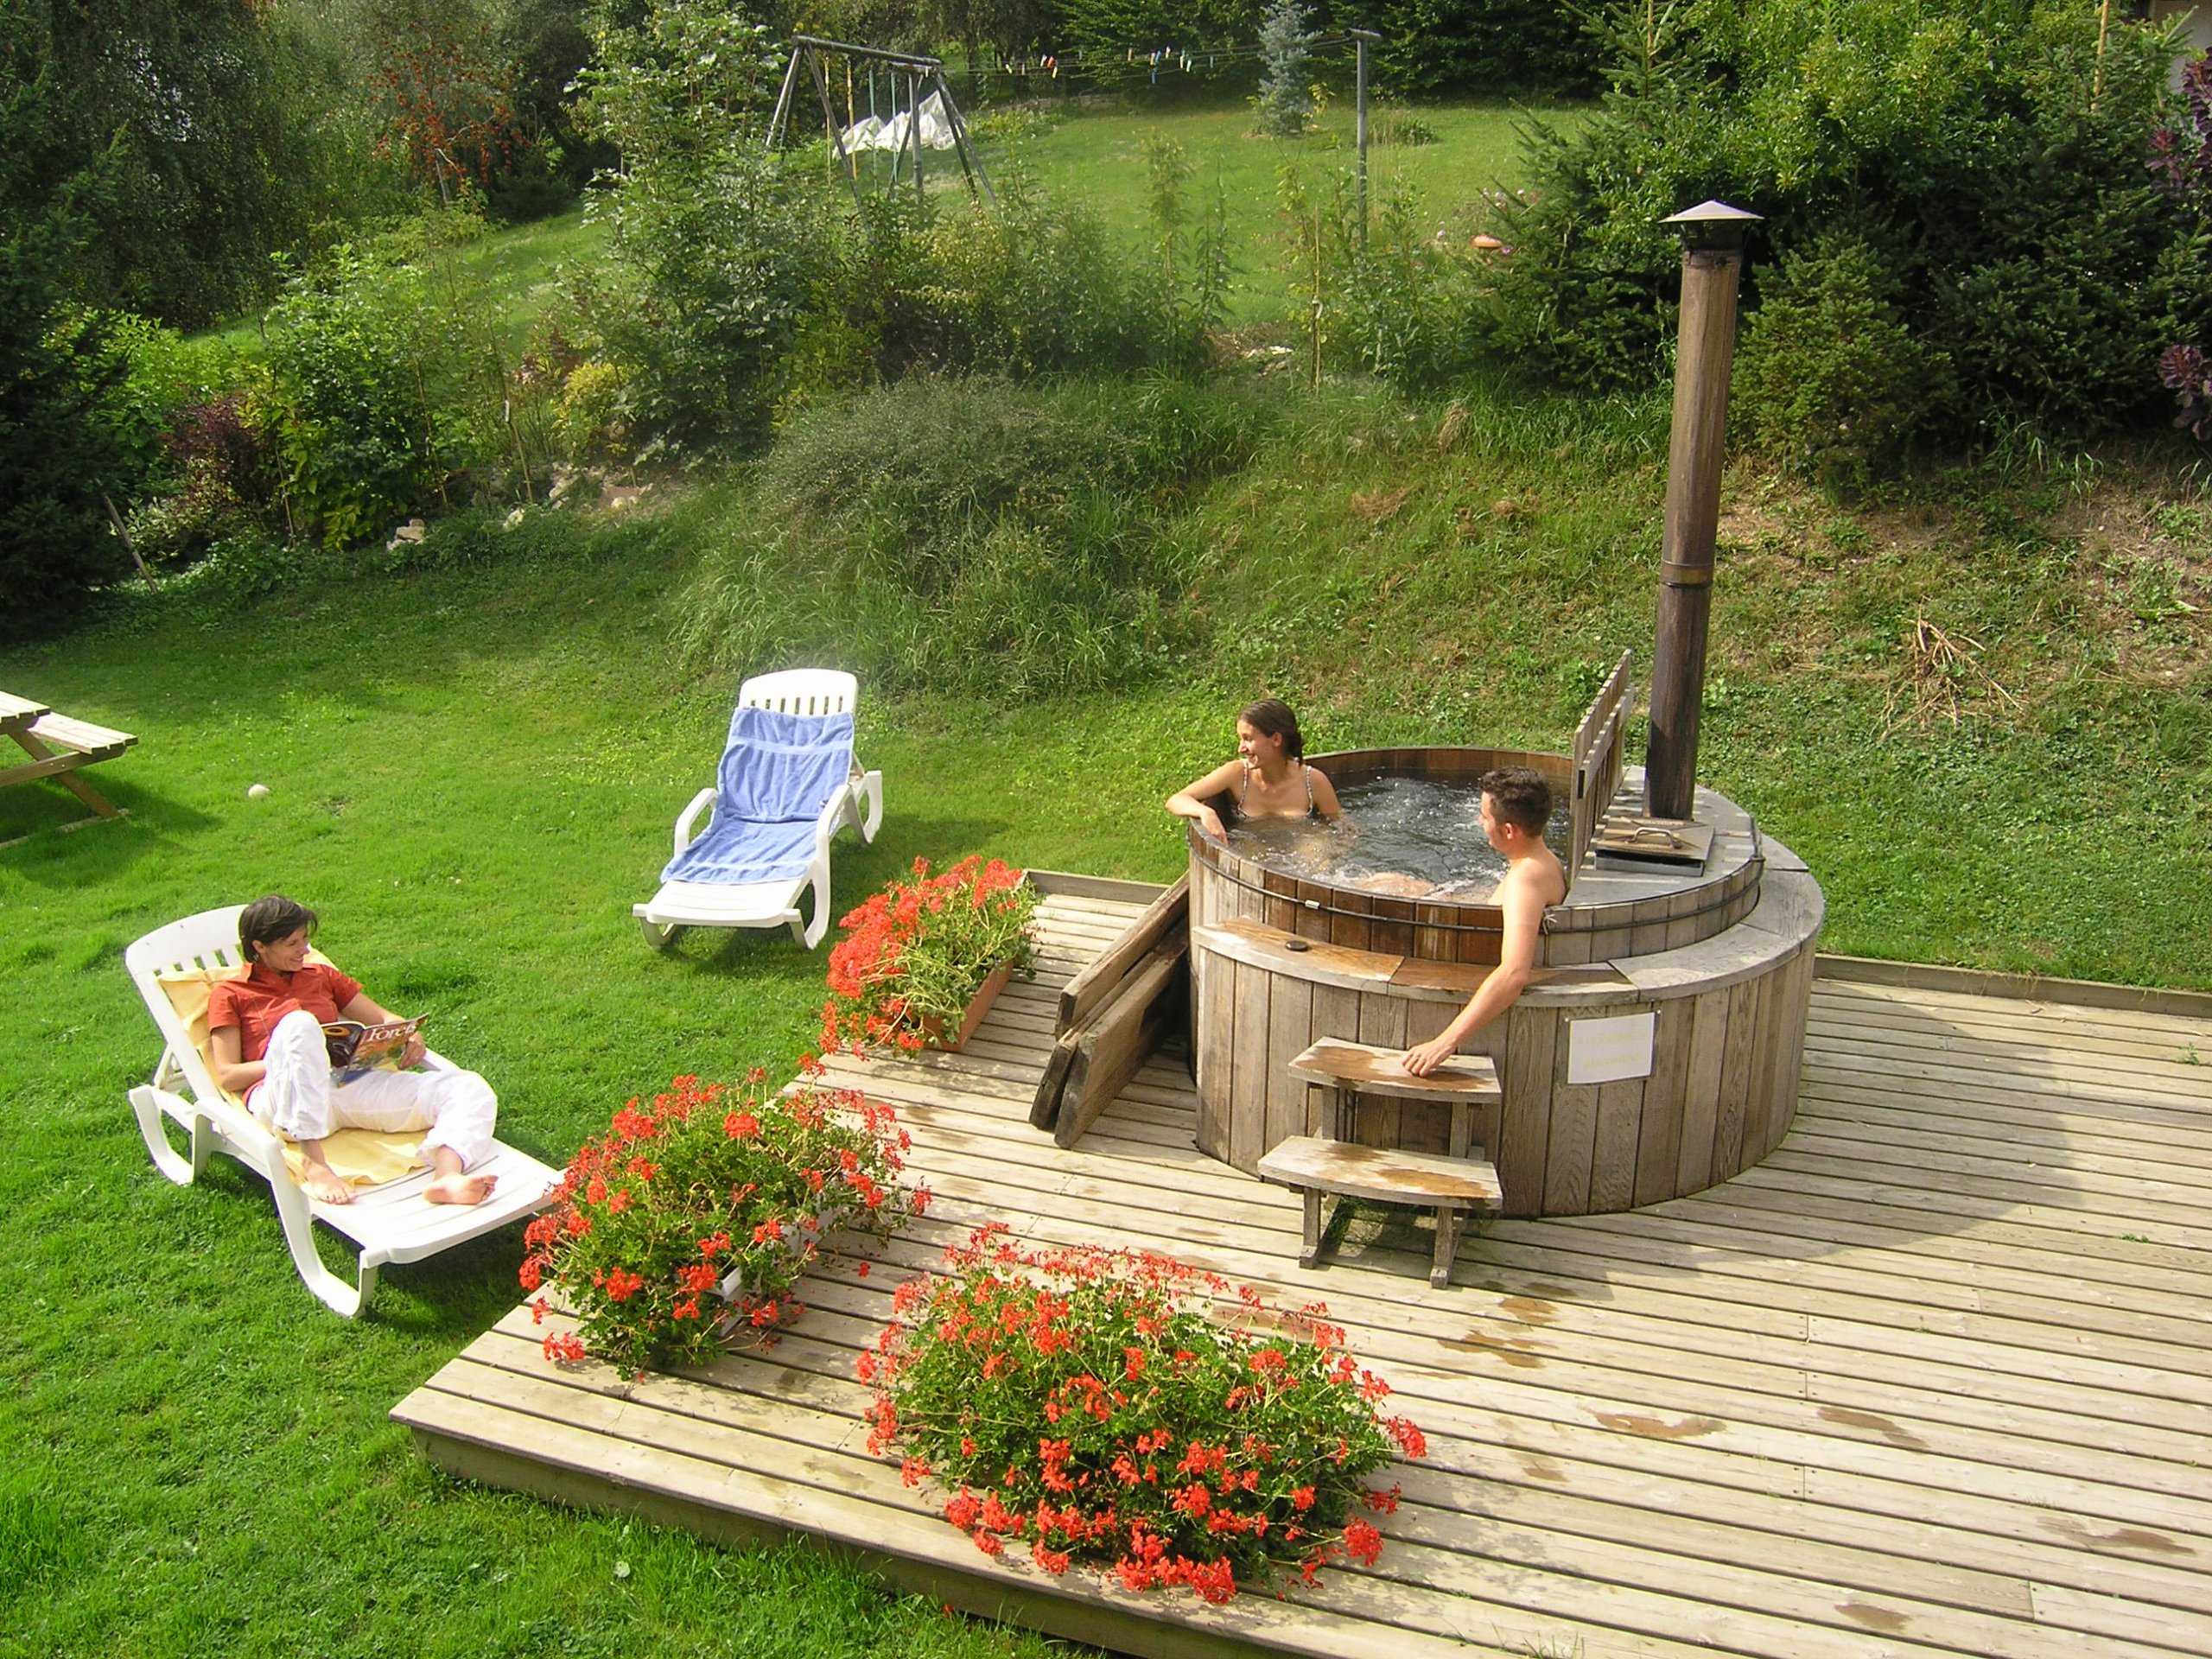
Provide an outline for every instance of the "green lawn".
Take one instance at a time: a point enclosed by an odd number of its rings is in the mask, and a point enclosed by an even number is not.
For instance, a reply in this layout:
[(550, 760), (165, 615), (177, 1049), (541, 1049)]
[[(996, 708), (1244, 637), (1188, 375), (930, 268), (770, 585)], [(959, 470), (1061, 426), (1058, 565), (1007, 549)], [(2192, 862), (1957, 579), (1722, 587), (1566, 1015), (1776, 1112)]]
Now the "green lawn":
[[(346, 583), (305, 579), (232, 611), (174, 602), (162, 626), (111, 627), (0, 654), (0, 685), (140, 734), (139, 747), (93, 774), (130, 817), (67, 832), (76, 804), (46, 784), (3, 790), (0, 950), (16, 1014), (3, 1028), (0, 1379), (0, 1655), (1015, 1653), (1042, 1643), (879, 1594), (808, 1550), (740, 1556), (440, 1479), (384, 1414), (518, 1299), (512, 1233), (386, 1276), (373, 1317), (350, 1326), (323, 1313), (295, 1280), (264, 1189), (219, 1161), (201, 1191), (175, 1190), (150, 1170), (124, 1106), (157, 1050), (120, 962), (129, 940), (176, 915), (282, 888), (321, 910), (324, 944), (390, 1006), (433, 1016), (441, 1047), (495, 1080), (509, 1140), (557, 1164), (623, 1100), (679, 1072), (786, 1071), (812, 1028), (823, 964), (779, 934), (693, 937), (666, 957), (646, 950), (626, 912), (664, 859), (671, 817), (711, 771), (734, 683), (673, 662), (662, 643), (709, 517), (747, 510), (742, 492), (701, 490), (649, 518), (547, 537), (504, 566)], [(2200, 812), (2205, 730), (2202, 612), (2128, 609), (2134, 560), (2095, 519), (1923, 517), (1872, 541), (1863, 524), (1733, 478), (1705, 770), (1811, 861), (1831, 896), (1830, 947), (2194, 984), (2212, 976), (2212, 882)], [(1180, 860), (1160, 797), (1228, 750), (1228, 709), (1264, 684), (1300, 697), (1319, 747), (1432, 739), (1558, 745), (1608, 655), (1646, 638), (1661, 472), (1649, 432), (1549, 450), (1538, 410), (1519, 449), (1437, 451), (1429, 414), (1349, 398), (1313, 430), (1205, 493), (1175, 533), (1213, 550), (1192, 602), (1213, 617), (1211, 645), (1144, 687), (1005, 707), (918, 696), (866, 706), (861, 751), (887, 773), (888, 811), (876, 845), (840, 844), (837, 891), (847, 903), (913, 859), (993, 852), (1027, 864), (1165, 878)], [(1898, 627), (1917, 612), (2007, 644), (1993, 664), (2034, 699), (2017, 721), (1964, 685), (1967, 721), (1892, 724)], [(2202, 569), (2212, 521), (2166, 508), (2161, 543)], [(2115, 493), (2094, 510), (2114, 525), (2133, 509)]]
[[(1230, 319), (1243, 325), (1281, 318), (1290, 303), (1277, 204), (1281, 170), (1295, 167), (1316, 192), (1336, 175), (1350, 175), (1356, 160), (1353, 111), (1345, 99), (1326, 108), (1309, 137), (1287, 142), (1255, 136), (1252, 112), (1244, 106), (1141, 111), (1106, 106), (1054, 118), (1027, 145), (1027, 162), (1048, 188), (1091, 204), (1111, 223), (1138, 233), (1151, 224), (1146, 143), (1157, 137), (1179, 144), (1195, 168), (1187, 188), (1193, 212), (1210, 201), (1217, 188), (1226, 199), (1236, 280)], [(1516, 127), (1527, 118), (1559, 124), (1579, 119), (1575, 108), (1540, 110), (1526, 117), (1513, 105), (1500, 101), (1420, 108), (1409, 113), (1435, 133), (1436, 143), (1420, 145), (1370, 143), (1370, 200), (1400, 188), (1410, 194), (1423, 223), (1456, 226), (1485, 189), (1518, 187), (1526, 180)]]
[[(778, 933), (696, 937), (664, 957), (640, 941), (627, 906), (650, 891), (676, 810), (713, 769), (730, 687), (674, 680), (656, 652), (657, 597), (677, 574), (668, 554), (397, 583), (365, 616), (357, 593), (327, 588), (270, 604), (237, 627), (85, 639), (7, 656), (0, 681), (137, 732), (142, 745), (98, 776), (129, 818), (64, 834), (75, 804), (47, 785), (4, 791), (0, 836), (31, 836), (0, 855), (0, 957), (15, 989), (0, 1055), (10, 1107), (0, 1169), (0, 1294), (15, 1311), (0, 1334), (0, 1654), (1016, 1653), (1043, 1644), (879, 1596), (816, 1560), (741, 1558), (440, 1480), (384, 1413), (518, 1298), (513, 1232), (385, 1277), (372, 1318), (352, 1326), (319, 1310), (290, 1271), (265, 1190), (220, 1160), (203, 1190), (175, 1190), (150, 1170), (123, 1099), (157, 1052), (119, 959), (127, 941), (170, 917), (277, 888), (320, 909), (325, 944), (390, 1005), (434, 1015), (440, 1047), (495, 1079), (505, 1137), (557, 1165), (626, 1098), (683, 1071), (730, 1077), (757, 1064), (787, 1075), (818, 1007), (822, 962)], [(977, 731), (948, 710), (866, 716), (863, 754), (888, 775), (890, 814), (874, 847), (840, 846), (838, 893), (848, 902), (915, 857), (982, 850), (1110, 868), (1162, 868), (1172, 841), (1165, 820), (1120, 800), (1118, 834), (1040, 830), (1043, 794), (1020, 783), (1076, 770), (1080, 734), (1043, 716)]]

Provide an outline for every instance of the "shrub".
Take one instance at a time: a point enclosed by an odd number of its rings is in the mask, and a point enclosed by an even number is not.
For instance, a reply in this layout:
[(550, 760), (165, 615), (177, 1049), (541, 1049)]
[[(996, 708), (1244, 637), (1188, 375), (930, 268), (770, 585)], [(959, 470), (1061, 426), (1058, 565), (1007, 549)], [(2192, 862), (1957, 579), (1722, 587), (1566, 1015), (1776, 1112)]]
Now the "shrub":
[(1479, 359), (1479, 275), (1465, 252), (1430, 233), (1414, 198), (1402, 184), (1382, 192), (1364, 238), (1350, 181), (1341, 172), (1332, 175), (1325, 195), (1311, 190), (1300, 169), (1286, 164), (1279, 185), (1290, 286), (1306, 302), (1306, 359), (1311, 364), (1317, 327), (1323, 361), (1360, 368), (1406, 390), (1430, 390), (1457, 378)]
[(557, 423), (561, 448), (567, 459), (576, 463), (607, 461), (623, 452), (627, 443), (626, 411), (629, 377), (621, 365), (597, 359), (578, 364), (564, 376), (557, 405)]
[[(842, 1227), (888, 1237), (903, 1212), (922, 1213), (928, 1191), (895, 1186), (907, 1141), (891, 1109), (846, 1091), (772, 1092), (757, 1073), (740, 1090), (681, 1075), (643, 1111), (634, 1099), (614, 1115), (607, 1136), (582, 1146), (569, 1163), (551, 1206), (528, 1226), (520, 1277), (526, 1292), (550, 1284), (578, 1327), (543, 1339), (548, 1358), (574, 1361), (589, 1353), (630, 1371), (664, 1360), (702, 1364), (731, 1342), (766, 1338), (800, 1312), (791, 1287), (830, 1236)], [(552, 1307), (541, 1295), (533, 1310), (541, 1324)]]
[(1035, 956), (1028, 931), (1039, 899), (1019, 870), (975, 855), (932, 878), (926, 859), (916, 858), (910, 881), (896, 880), (840, 919), (846, 934), (830, 952), (820, 1046), (823, 1052), (893, 1048), (912, 1052), (958, 1029), (965, 1009), (991, 974), (1002, 966), (1029, 973)]
[(1552, 0), (1382, 0), (1362, 11), (1359, 20), (1384, 37), (1372, 48), (1376, 81), (1395, 94), (1433, 99), (1488, 91), (1524, 96), (1539, 90), (1585, 91), (1595, 89), (1595, 75), (1582, 25), (1583, 8)]
[(1303, 0), (1270, 0), (1258, 33), (1263, 65), (1260, 89), (1254, 101), (1262, 131), (1273, 137), (1294, 137), (1303, 133), (1313, 120), (1313, 99), (1307, 67), (1315, 35), (1308, 27), (1308, 16)]
[(310, 272), (293, 277), (267, 315), (267, 372), (250, 401), (278, 455), (283, 486), (300, 529), (334, 547), (360, 541), (443, 492), (447, 479), (481, 454), (472, 424), (467, 372), (457, 316), (436, 304), (421, 268), (341, 246)]
[(1431, 234), (1402, 184), (1382, 193), (1363, 249), (1355, 242), (1348, 253), (1338, 307), (1338, 337), (1370, 373), (1409, 391), (1430, 390), (1455, 381), (1477, 361), (1480, 348), (1478, 271), (1460, 246)]
[(1833, 486), (1861, 486), (1883, 472), (1910, 445), (1926, 416), (1948, 403), (1948, 358), (1912, 337), (1904, 318), (1901, 286), (1892, 263), (1863, 238), (1831, 232), (1783, 259), (1746, 328), (1732, 396), (1746, 436), (1761, 450)]
[(610, 353), (630, 375), (630, 400), (643, 429), (686, 444), (721, 435), (753, 441), (764, 435), (782, 395), (793, 344), (815, 307), (828, 274), (823, 210), (812, 194), (812, 181), (748, 146), (734, 147), (706, 161), (674, 162), (654, 173), (637, 171), (606, 199), (613, 226), (610, 247), (632, 299), (597, 320)]
[(948, 1252), (943, 1276), (909, 1279), (894, 1295), (894, 1320), (858, 1362), (860, 1379), (874, 1386), (869, 1450), (901, 1449), (906, 1484), (930, 1480), (952, 1493), (943, 1513), (988, 1556), (1022, 1539), (1039, 1568), (1056, 1575), (1080, 1559), (1108, 1563), (1129, 1591), (1183, 1584), (1208, 1602), (1228, 1602), (1243, 1584), (1293, 1569), (1309, 1583), (1339, 1554), (1370, 1564), (1382, 1549), (1381, 1534), (1356, 1511), (1395, 1510), (1397, 1494), (1363, 1484), (1398, 1449), (1411, 1459), (1426, 1455), (1421, 1431), (1402, 1417), (1378, 1421), (1374, 1406), (1389, 1389), (1350, 1355), (1319, 1305), (1281, 1315), (1248, 1286), (1225, 1312), (1211, 1305), (1231, 1294), (1228, 1282), (1153, 1252), (1020, 1249), (994, 1223)]
[(1724, 197), (1765, 215), (1748, 265), (1747, 303), (1764, 303), (1777, 257), (1812, 249), (1824, 235), (1898, 226), (1897, 316), (1929, 364), (1948, 358), (1953, 376), (1948, 403), (1923, 412), (1958, 429), (1994, 431), (2024, 421), (2085, 434), (2140, 417), (2155, 400), (2155, 353), (2212, 307), (2212, 267), (2200, 222), (2160, 190), (2145, 162), (2164, 102), (2164, 48), (2155, 29), (2114, 21), (2100, 58), (2096, 10), (2037, 0), (1689, 0), (1678, 9), (1623, 8), (1610, 23), (1611, 90), (1601, 112), (1567, 136), (1530, 134), (1531, 194), (1499, 204), (1500, 235), (1516, 249), (1497, 274), (1489, 336), (1502, 356), (1580, 389), (1640, 389), (1661, 373), (1679, 279), (1680, 244), (1658, 220), (1706, 197)]
[(1402, 108), (1385, 105), (1374, 111), (1370, 124), (1370, 140), (1376, 145), (1395, 145), (1408, 148), (1425, 147), (1440, 142), (1440, 136), (1433, 126)]
[(2159, 359), (2161, 383), (2176, 392), (2179, 411), (2173, 419), (2175, 424), (2202, 441), (2212, 432), (2212, 366), (2202, 347), (2184, 344), (2170, 346)]
[(123, 365), (100, 339), (97, 320), (78, 330), (52, 328), (54, 284), (37, 251), (12, 236), (0, 236), (0, 582), (12, 599), (0, 612), (0, 637), (25, 637), (83, 607), (96, 584), (126, 568), (110, 530), (102, 498), (102, 484), (124, 475), (128, 461), (111, 426), (99, 416), (104, 398), (122, 380)]

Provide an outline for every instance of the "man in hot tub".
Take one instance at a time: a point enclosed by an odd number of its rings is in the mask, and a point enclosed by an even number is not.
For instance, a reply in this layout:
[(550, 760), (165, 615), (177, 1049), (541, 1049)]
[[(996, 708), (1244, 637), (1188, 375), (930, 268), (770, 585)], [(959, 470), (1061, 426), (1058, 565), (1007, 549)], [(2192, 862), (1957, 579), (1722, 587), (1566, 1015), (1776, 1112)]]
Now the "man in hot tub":
[(1524, 766), (1491, 770), (1482, 778), (1479, 823), (1491, 847), (1508, 861), (1491, 901), (1503, 912), (1500, 958), (1466, 1006), (1435, 1039), (1408, 1049), (1402, 1058), (1407, 1071), (1416, 1077), (1428, 1076), (1467, 1039), (1507, 1011), (1529, 982), (1535, 961), (1538, 936), (1545, 908), (1564, 899), (1567, 885), (1563, 867), (1543, 837), (1551, 810), (1550, 788), (1540, 774)]

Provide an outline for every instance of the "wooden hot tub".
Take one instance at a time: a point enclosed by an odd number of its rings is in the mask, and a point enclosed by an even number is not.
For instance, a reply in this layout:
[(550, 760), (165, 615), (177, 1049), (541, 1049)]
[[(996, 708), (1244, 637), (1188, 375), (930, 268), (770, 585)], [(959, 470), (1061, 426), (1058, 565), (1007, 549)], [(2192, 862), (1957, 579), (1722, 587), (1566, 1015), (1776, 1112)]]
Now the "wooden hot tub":
[[(1569, 1215), (1623, 1210), (1702, 1190), (1759, 1160), (1792, 1121), (1822, 896), (1806, 868), (1724, 797), (1700, 789), (1695, 816), (1716, 831), (1706, 863), (1687, 871), (1580, 861), (1565, 902), (1546, 913), (1536, 978), (1507, 1015), (1467, 1045), (1496, 1060), (1504, 1099), (1478, 1119), (1477, 1138), (1498, 1171), (1507, 1216)], [(1389, 898), (1283, 874), (1199, 833), (1188, 829), (1194, 1027), (1201, 1149), (1249, 1173), (1277, 1141), (1320, 1130), (1320, 1092), (1288, 1075), (1287, 1062), (1322, 1036), (1403, 1047), (1440, 1032), (1497, 958), (1503, 917), (1489, 904)], [(1338, 785), (1389, 773), (1473, 782), (1494, 766), (1530, 766), (1567, 792), (1577, 763), (1558, 755), (1459, 747), (1346, 752), (1312, 759)], [(1444, 1109), (1413, 1101), (1364, 1103), (1354, 1132), (1366, 1144), (1444, 1152), (1449, 1128)]]

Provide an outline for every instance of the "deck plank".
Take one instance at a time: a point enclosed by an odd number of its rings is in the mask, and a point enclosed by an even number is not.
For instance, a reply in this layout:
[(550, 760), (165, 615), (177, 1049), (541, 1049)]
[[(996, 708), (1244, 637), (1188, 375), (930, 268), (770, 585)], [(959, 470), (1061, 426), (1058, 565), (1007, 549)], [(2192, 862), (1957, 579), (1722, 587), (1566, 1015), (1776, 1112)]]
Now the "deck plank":
[[(1816, 979), (1798, 1120), (1769, 1157), (1716, 1189), (1627, 1213), (1477, 1225), (1461, 1245), (1458, 1288), (1427, 1286), (1428, 1236), (1396, 1212), (1363, 1212), (1326, 1266), (1298, 1269), (1296, 1199), (1195, 1150), (1196, 1107), (1184, 1056), (1154, 1056), (1071, 1151), (1027, 1123), (1063, 988), (1143, 909), (1138, 902), (1048, 894), (1037, 977), (1009, 987), (963, 1053), (830, 1068), (898, 1109), (938, 1203), (870, 1263), (826, 1259), (802, 1287), (808, 1313), (773, 1351), (630, 1382), (601, 1365), (549, 1366), (529, 1309), (518, 1307), (394, 1410), (441, 1467), (559, 1501), (644, 1514), (730, 1541), (806, 1533), (905, 1586), (970, 1611), (1144, 1656), (1287, 1653), (1370, 1659), (1540, 1652), (1676, 1659), (1703, 1652), (1812, 1659), (1942, 1654), (2169, 1656), (2212, 1649), (2211, 1322), (2212, 1068), (2189, 1063), (2212, 1039), (2202, 1019)], [(866, 1393), (851, 1371), (900, 1284), (986, 1217), (1034, 1242), (1157, 1245), (1289, 1301), (1320, 1296), (1429, 1437), (1375, 1569), (1338, 1572), (1321, 1590), (1208, 1608), (1187, 1597), (1128, 1598), (1083, 1572), (1058, 1580), (977, 1553), (864, 1446)], [(1726, 1122), (1682, 1126), (1725, 1142)]]

